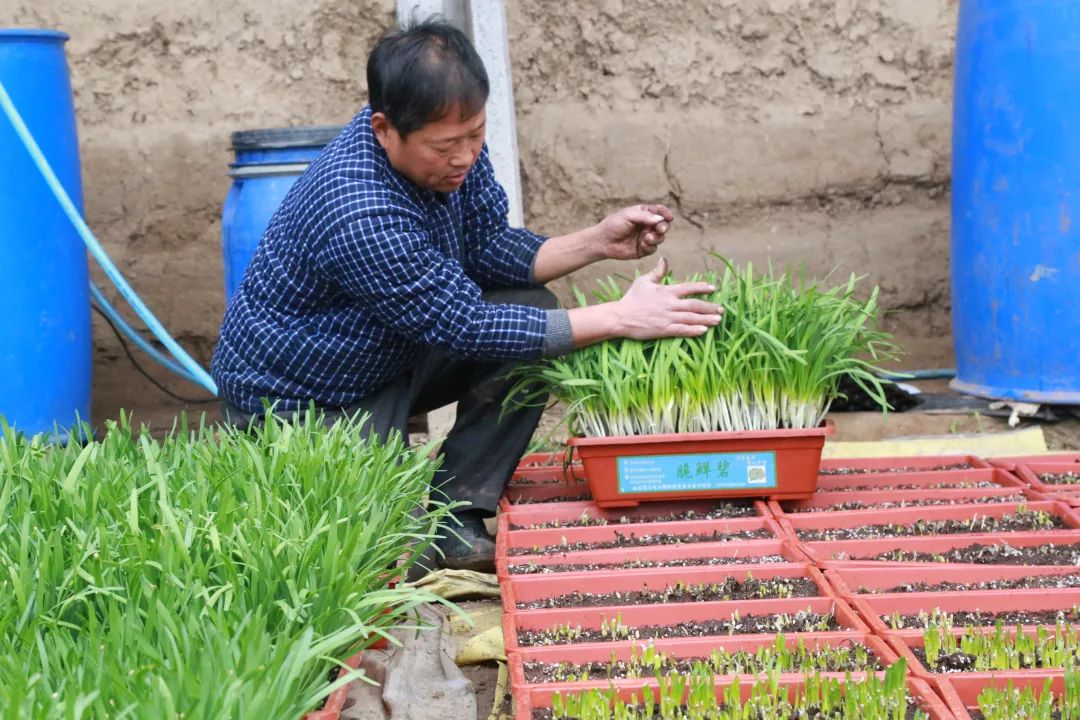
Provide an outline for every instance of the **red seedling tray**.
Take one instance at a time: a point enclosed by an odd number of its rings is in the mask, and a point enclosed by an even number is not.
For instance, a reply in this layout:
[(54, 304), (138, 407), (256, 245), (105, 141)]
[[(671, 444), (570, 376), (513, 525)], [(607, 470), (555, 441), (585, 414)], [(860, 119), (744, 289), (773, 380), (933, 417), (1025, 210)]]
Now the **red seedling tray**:
[[(329, 696), (321, 709), (307, 713), (303, 716), (303, 720), (339, 720), (342, 711), (346, 708), (349, 694), (353, 686), (361, 680), (357, 679), (334, 690)], [(357, 653), (345, 661), (346, 666), (354, 670), (359, 668), (363, 653)], [(340, 667), (333, 677), (337, 678), (343, 671)]]
[[(1051, 500), (1049, 496), (1032, 489), (1004, 486), (996, 488), (979, 488), (853, 491), (849, 492), (818, 492), (809, 499), (797, 501), (769, 501), (768, 506), (774, 517), (793, 515), (798, 516), (809, 514), (806, 509), (828, 508), (846, 503), (859, 502), (868, 505), (890, 502), (912, 502), (930, 499), (940, 500), (944, 506), (949, 503), (964, 504), (977, 504), (992, 503), (995, 497), (1022, 495), (1030, 502)], [(910, 506), (911, 510), (934, 505)], [(876, 510), (891, 508), (865, 508)], [(851, 512), (851, 509), (837, 512)], [(829, 512), (824, 509), (817, 512)]]
[[(898, 635), (890, 635), (886, 640), (896, 653), (906, 659), (909, 670), (913, 675), (930, 681), (958, 677), (980, 679), (985, 682), (998, 675), (1005, 674), (1015, 677), (1031, 676), (1044, 680), (1049, 677), (1060, 676), (1064, 673), (1064, 668), (1052, 668), (1021, 670), (1002, 670), (970, 672), (934, 673), (918, 659), (913, 650), (924, 647), (924, 640), (922, 636)], [(1007, 637), (1015, 637), (1016, 627), (1002, 628)], [(959, 638), (964, 632), (962, 628), (954, 628), (953, 635)]]
[(502, 583), (502, 600), (505, 613), (532, 612), (516, 608), (519, 602), (530, 602), (576, 592), (586, 592), (596, 594), (650, 590), (662, 590), (678, 583), (695, 584), (721, 583), (733, 577), (741, 581), (750, 575), (755, 579), (786, 578), (807, 578), (816, 584), (821, 597), (837, 597), (836, 593), (819, 570), (805, 565), (770, 565), (745, 566), (651, 568), (638, 570), (596, 571), (585, 574), (573, 573), (554, 575), (513, 575)]
[(1036, 611), (1059, 610), (1067, 611), (1080, 604), (1080, 589), (1058, 589), (1051, 593), (1031, 594), (991, 591), (971, 591), (964, 593), (910, 593), (852, 596), (848, 601), (877, 635), (883, 637), (921, 637), (922, 631), (917, 628), (893, 629), (881, 618), (897, 612), (903, 615), (915, 614), (921, 611), (931, 612), (936, 609), (946, 612), (969, 611), (995, 612), (1008, 611)]
[[(869, 632), (868, 628), (842, 599), (827, 597), (741, 601), (728, 601), (586, 608), (568, 608), (533, 610), (521, 610), (502, 616), (505, 647), (508, 653), (520, 650), (517, 636), (519, 630), (544, 631), (563, 625), (596, 630), (605, 622), (621, 617), (621, 622), (628, 627), (641, 627), (732, 618), (736, 612), (743, 616), (794, 614), (808, 610), (822, 615), (832, 613), (842, 629), (862, 633)], [(775, 638), (775, 632), (766, 634), (746, 635), (742, 637)], [(574, 643), (561, 645), (557, 647), (594, 645), (598, 643)]]
[[(551, 707), (553, 694), (560, 691), (560, 685), (549, 684), (547, 685), (533, 685), (527, 690), (514, 696), (515, 712), (515, 720), (531, 720), (534, 709)], [(931, 720), (953, 720), (953, 715), (941, 700), (924, 680), (909, 677), (907, 683), (909, 695), (929, 716)], [(750, 696), (754, 681), (723, 676), (719, 676), (714, 679), (718, 699), (722, 697), (724, 690), (735, 682), (739, 683), (744, 700)], [(619, 685), (616, 689), (623, 700), (629, 702), (633, 696), (641, 698), (641, 688), (648, 686), (657, 687), (656, 680), (640, 679), (634, 684)], [(804, 686), (803, 676), (781, 675), (778, 685), (791, 696)], [(851, 680), (861, 680), (860, 676), (853, 674)]]
[(561, 466), (566, 463), (567, 455), (566, 449), (553, 450), (555, 451), (530, 453), (522, 457), (519, 461), (517, 468), (519, 470), (547, 466)]
[[(1031, 511), (1044, 511), (1062, 519), (1068, 529), (1080, 529), (1080, 521), (1068, 507), (1058, 502), (1036, 501), (1028, 503), (999, 503), (954, 505), (878, 510), (854, 510), (797, 514), (788, 514), (779, 519), (780, 526), (792, 537), (798, 539), (798, 532), (850, 528), (875, 525), (889, 525), (910, 526), (916, 521), (967, 520), (979, 517), (997, 518), (1017, 512), (1021, 506)], [(1013, 533), (995, 532), (996, 536), (1006, 538)], [(985, 534), (976, 529), (970, 534)], [(947, 537), (943, 534), (927, 537)]]
[[(573, 438), (568, 441), (581, 458), (594, 500), (604, 507), (631, 507), (643, 502), (712, 498), (763, 497), (774, 499), (796, 499), (808, 497), (815, 491), (821, 452), (826, 436), (833, 433), (835, 428), (830, 422), (816, 429), (742, 432), (686, 433), (598, 438)], [(774, 458), (775, 487), (753, 486), (749, 470), (744, 468), (742, 477), (734, 476), (707, 489), (689, 489), (690, 477), (682, 481), (658, 470), (634, 470), (661, 480), (641, 483), (647, 490), (627, 490), (622, 487), (621, 462), (626, 459), (668, 456), (687, 457), (687, 463), (694, 463), (693, 455), (772, 453)]]
[[(559, 686), (565, 693), (592, 687), (606, 688), (612, 685), (636, 684), (640, 687), (639, 678), (622, 678), (580, 682), (531, 683), (526, 680), (524, 665), (528, 662), (587, 664), (594, 662), (629, 661), (644, 648), (651, 646), (657, 651), (671, 658), (708, 658), (713, 650), (722, 650), (732, 653), (743, 651), (752, 653), (764, 646), (773, 646), (776, 641), (775, 636), (711, 636), (695, 638), (664, 638), (651, 641), (628, 641), (566, 646), (526, 647), (512, 653), (509, 659), (509, 669), (512, 691), (516, 697), (532, 688), (543, 686)], [(828, 633), (804, 633), (783, 635), (786, 647), (795, 648), (800, 641), (808, 648), (837, 647), (859, 642), (871, 650), (884, 668), (898, 660), (898, 654), (883, 640), (869, 633), (832, 632)], [(793, 677), (801, 679), (802, 673), (790, 673)], [(823, 673), (830, 676), (844, 673)]]
[[(818, 493), (835, 492), (863, 492), (873, 490), (898, 491), (898, 486), (915, 486), (919, 488), (925, 487), (929, 491), (949, 488), (936, 486), (958, 486), (953, 489), (980, 489), (959, 487), (962, 483), (989, 482), (1008, 488), (1028, 487), (1024, 483), (1003, 469), (981, 468), (965, 470), (926, 472), (863, 474), (836, 476), (820, 476), (818, 483)], [(862, 490), (853, 491), (849, 488), (866, 488)]]
[(1058, 484), (1046, 483), (1041, 480), (1040, 476), (1047, 473), (1062, 474), (1067, 472), (1080, 473), (1080, 464), (1056, 462), (1052, 463), (1038, 462), (1016, 464), (1014, 471), (1019, 478), (1038, 491), (1058, 499), (1067, 500), (1080, 498), (1080, 484)]
[[(997, 672), (990, 678), (971, 676), (975, 674), (954, 674), (934, 680), (931, 684), (936, 688), (949, 709), (957, 720), (972, 720), (971, 712), (978, 710), (978, 697), (983, 690), (990, 687), (1006, 690), (1010, 685), (1020, 691), (1030, 686), (1038, 696), (1043, 688), (1047, 677), (1028, 673), (1012, 672)], [(1051, 690), (1057, 698), (1064, 692), (1064, 679), (1061, 673), (1057, 673), (1052, 676)]]
[[(610, 526), (597, 526), (508, 531), (496, 536), (496, 557), (513, 558), (508, 551), (518, 548), (544, 547), (565, 544), (614, 541), (617, 533), (626, 536), (633, 534), (638, 537), (668, 533), (679, 535), (711, 533), (734, 533), (764, 530), (778, 538), (783, 536), (775, 520), (767, 518), (737, 518), (731, 519), (692, 520), (671, 522), (633, 523)], [(550, 553), (538, 553), (556, 555), (561, 557), (578, 556), (581, 552), (556, 552)]]
[[(593, 521), (602, 520), (607, 522), (609, 526), (616, 527), (633, 524), (636, 518), (649, 519), (693, 510), (702, 516), (716, 505), (717, 501), (704, 501), (651, 503), (637, 508), (609, 509), (603, 508), (590, 501), (554, 503), (535, 505), (514, 506), (500, 514), (500, 520), (505, 518), (507, 528), (514, 525), (525, 526), (555, 522), (564, 523), (578, 521), (585, 515)], [(755, 516), (768, 518), (772, 516), (766, 504), (760, 501), (753, 501)]]
[[(993, 565), (979, 566), (950, 564), (946, 565), (923, 565), (913, 566), (832, 568), (825, 571), (825, 576), (839, 595), (848, 599), (858, 595), (879, 595), (885, 593), (864, 591), (868, 589), (882, 591), (906, 584), (924, 583), (932, 585), (944, 582), (963, 583), (977, 583), (998, 580), (1008, 580), (1047, 575), (1067, 575), (1080, 574), (1080, 569), (1072, 566), (1044, 566), (1038, 567)], [(1015, 594), (1055, 592), (1054, 589), (1012, 589), (993, 591)], [(969, 591), (939, 591), (965, 593)]]
[[(1020, 532), (1001, 534), (948, 535), (929, 537), (898, 537), (852, 540), (799, 542), (798, 547), (820, 568), (940, 566), (944, 564), (934, 562), (871, 560), (862, 558), (873, 556), (899, 549), (924, 553), (940, 553), (973, 545), (992, 545), (1007, 542), (1010, 546), (1020, 548), (1049, 544), (1066, 545), (1080, 542), (1080, 532), (1071, 530), (1057, 530), (1041, 532)], [(987, 567), (999, 565), (973, 563), (950, 564), (951, 567)], [(1052, 565), (1032, 565), (1033, 568), (1056, 567)]]
[[(955, 471), (933, 470), (939, 467), (964, 464), (971, 465), (975, 468), (988, 468), (992, 466), (981, 458), (971, 455), (947, 455), (943, 456), (898, 456), (874, 458), (834, 458), (826, 459), (821, 462), (821, 470), (853, 469), (859, 471), (851, 473), (852, 475), (867, 474), (906, 474), (912, 472), (966, 472), (963, 470)], [(846, 477), (844, 476), (828, 476), (832, 477)]]
[(1076, 463), (1080, 464), (1080, 453), (1049, 453), (1037, 455), (1004, 456), (987, 458), (988, 462), (994, 465), (1011, 469), (1012, 466), (1021, 463)]
[(519, 507), (527, 507), (533, 504), (561, 502), (565, 502), (564, 498), (570, 498), (574, 501), (590, 501), (591, 495), (587, 483), (568, 484), (552, 484), (508, 485), (499, 504), (501, 511), (507, 511)]
[(519, 487), (554, 485), (578, 485), (586, 482), (582, 473), (582, 469), (580, 465), (565, 466), (559, 465), (516, 469), (511, 477), (508, 486)]
[[(569, 563), (618, 563), (628, 560), (652, 561), (656, 562), (686, 559), (711, 558), (748, 558), (747, 564), (711, 566), (705, 565), (687, 566), (691, 568), (716, 567), (747, 568), (757, 564), (751, 559), (766, 556), (782, 556), (790, 563), (803, 564), (810, 562), (807, 556), (788, 540), (773, 539), (732, 542), (728, 543), (699, 543), (645, 547), (619, 548), (581, 552), (572, 554), (515, 556), (496, 555), (496, 571), (501, 581), (523, 575), (510, 573), (510, 566), (530, 564), (541, 565), (553, 565)], [(615, 572), (628, 572), (631, 570), (615, 568)], [(765, 566), (776, 566), (782, 563), (764, 563)], [(589, 575), (599, 571), (592, 570), (583, 572)], [(541, 574), (542, 577), (553, 577), (553, 574)], [(580, 570), (572, 574), (583, 574)]]

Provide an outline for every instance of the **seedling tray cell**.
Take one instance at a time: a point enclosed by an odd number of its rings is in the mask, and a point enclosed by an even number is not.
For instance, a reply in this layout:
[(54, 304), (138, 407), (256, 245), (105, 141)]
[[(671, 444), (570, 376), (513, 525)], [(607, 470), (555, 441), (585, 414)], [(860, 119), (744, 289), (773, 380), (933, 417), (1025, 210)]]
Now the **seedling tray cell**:
[[(994, 488), (898, 490), (880, 490), (841, 492), (818, 492), (809, 499), (798, 501), (770, 501), (767, 505), (775, 517), (825, 512), (843, 512), (867, 510), (879, 510), (944, 506), (960, 504), (979, 504), (1009, 502), (1026, 502), (1049, 501), (1049, 497), (1038, 491), (1022, 488), (1005, 486)], [(886, 503), (894, 507), (880, 507)], [(863, 507), (852, 507), (855, 503)]]
[(1062, 589), (1049, 593), (1034, 594), (1006, 593), (991, 591), (970, 591), (966, 593), (913, 593), (852, 596), (850, 603), (876, 634), (882, 637), (921, 637), (922, 631), (917, 628), (893, 629), (883, 618), (898, 613), (903, 616), (916, 614), (923, 611), (930, 613), (937, 609), (943, 612), (973, 612), (994, 613), (1014, 611), (1040, 612), (1045, 611), (1068, 611), (1080, 605), (1080, 589)]
[[(1080, 529), (1080, 522), (1072, 511), (1060, 503), (1037, 501), (1023, 504), (1008, 503), (959, 505), (880, 510), (856, 510), (785, 515), (779, 522), (784, 529), (800, 540), (808, 533), (835, 530), (853, 530), (864, 527), (885, 526), (877, 535), (849, 539), (858, 540), (904, 534), (902, 528), (909, 528), (918, 521), (931, 522), (939, 521), (978, 522), (978, 518), (999, 518), (1005, 515), (1013, 515), (1024, 509), (1031, 512), (1041, 511), (1059, 519), (1066, 529)], [(947, 535), (980, 534), (992, 532), (1006, 538), (1010, 533), (1002, 533), (997, 529), (980, 529), (976, 523), (971, 532), (928, 534), (923, 536), (930, 537), (943, 537)], [(898, 528), (894, 533), (889, 530), (890, 525)], [(1040, 530), (1023, 530), (1029, 532)]]
[(577, 483), (571, 484), (555, 483), (547, 484), (507, 485), (499, 505), (504, 511), (533, 504), (575, 501), (587, 501), (592, 498), (587, 483)]
[[(793, 616), (806, 611), (820, 615), (833, 615), (840, 629), (866, 633), (868, 628), (844, 601), (832, 597), (723, 602), (712, 602), (596, 608), (567, 608), (519, 611), (503, 615), (504, 642), (508, 653), (520, 649), (518, 633), (522, 631), (544, 632), (563, 626), (599, 631), (604, 624), (618, 621), (630, 628), (665, 626), (714, 620), (730, 620), (737, 615), (741, 617), (752, 616), (756, 617), (786, 614)], [(775, 637), (776, 629), (766, 633), (747, 633), (746, 636)], [(591, 643), (557, 643), (561, 646), (595, 644)]]
[(903, 490), (972, 489), (991, 489), (997, 486), (1015, 488), (1028, 486), (1007, 471), (985, 467), (978, 467), (973, 469), (935, 472), (880, 473), (831, 476), (823, 476), (819, 478), (817, 491), (821, 493), (830, 492), (860, 492), (876, 490), (899, 491)]
[[(905, 635), (890, 635), (886, 639), (890, 647), (900, 656), (906, 659), (909, 671), (915, 676), (931, 681), (952, 678), (969, 678), (980, 679), (986, 682), (999, 675), (1006, 675), (1012, 677), (1030, 677), (1044, 680), (1049, 677), (1061, 676), (1064, 672), (1064, 668), (1048, 668), (1017, 670), (998, 670), (971, 672), (934, 672), (920, 660), (915, 651), (924, 649), (924, 638), (920, 635), (903, 634)], [(1004, 628), (1005, 633), (1010, 637), (1015, 635), (1017, 629), (1013, 626)], [(959, 638), (964, 632), (962, 628), (954, 628), (953, 635)]]
[[(906, 585), (911, 586), (921, 585), (936, 586), (941, 583), (972, 585), (983, 583), (1016, 581), (1036, 577), (1045, 577), (1050, 580), (1056, 577), (1080, 577), (1080, 568), (1047, 566), (1041, 567), (947, 565), (937, 566), (924, 565), (905, 567), (867, 567), (847, 568), (835, 567), (825, 571), (825, 576), (839, 595), (849, 599), (856, 595), (871, 595), (889, 593), (895, 588)], [(1026, 594), (1031, 593), (1044, 594), (1054, 589), (1008, 589), (1001, 592)], [(931, 590), (931, 592), (969, 592), (969, 590)]]
[(504, 611), (508, 613), (528, 611), (517, 608), (518, 604), (562, 596), (577, 592), (601, 594), (647, 590), (659, 591), (679, 583), (690, 585), (722, 583), (731, 578), (741, 582), (749, 576), (758, 580), (778, 578), (804, 578), (816, 585), (820, 597), (835, 597), (835, 593), (819, 570), (807, 566), (762, 565), (758, 566), (667, 568), (613, 572), (594, 572), (586, 574), (538, 575), (520, 575), (511, 577), (502, 584), (502, 599)]
[[(570, 554), (518, 556), (510, 557), (496, 553), (496, 570), (501, 580), (522, 575), (521, 568), (529, 565), (536, 567), (575, 565), (602, 565), (621, 566), (627, 562), (657, 563), (674, 562), (685, 560), (691, 561), (688, 567), (707, 567), (710, 560), (718, 560), (714, 565), (745, 569), (750, 565), (760, 564), (762, 556), (779, 557), (791, 563), (807, 563), (809, 558), (790, 541), (778, 539), (727, 543), (701, 543), (645, 547), (619, 548), (581, 552)], [(590, 577), (593, 572), (605, 570), (628, 571), (623, 567), (588, 570), (559, 570), (576, 574), (587, 573)], [(552, 573), (538, 573), (545, 577), (552, 577)]]
[(528, 467), (524, 468), (520, 467), (515, 470), (508, 484), (513, 487), (522, 487), (552, 485), (579, 485), (586, 482), (580, 465), (564, 466), (560, 464), (555, 466)]
[[(923, 679), (909, 678), (907, 682), (908, 694), (919, 707), (929, 714), (930, 720), (953, 720), (953, 715), (936, 693)], [(553, 695), (561, 690), (557, 684), (531, 686), (528, 690), (514, 696), (515, 710), (515, 720), (532, 720), (534, 709), (551, 707)], [(656, 680), (639, 679), (635, 684), (621, 684), (616, 688), (620, 697), (628, 703), (634, 695), (640, 700), (642, 688), (646, 686), (657, 687)], [(779, 683), (780, 692), (787, 691), (790, 698), (805, 684), (802, 676), (781, 676)], [(726, 688), (737, 681), (729, 677), (716, 677), (715, 683), (718, 700)], [(754, 681), (741, 678), (737, 680), (744, 700), (750, 696)], [(851, 679), (856, 681), (862, 678), (853, 675)]]
[[(984, 677), (973, 674), (956, 674), (934, 680), (932, 684), (938, 691), (944, 701), (957, 720), (972, 720), (972, 712), (977, 711), (979, 694), (988, 687), (1004, 690), (1011, 686), (1020, 690), (1031, 687), (1038, 696), (1044, 686), (1047, 675), (1015, 672), (999, 672), (990, 677)], [(1051, 692), (1058, 698), (1064, 691), (1064, 679), (1060, 672), (1052, 675)]]
[(945, 455), (943, 456), (900, 456), (873, 458), (831, 458), (822, 460), (820, 468), (823, 475), (905, 474), (915, 472), (954, 472), (956, 466), (970, 466), (974, 468), (987, 468), (992, 466), (981, 458), (970, 455)]
[[(662, 638), (649, 642), (629, 641), (581, 645), (522, 648), (509, 657), (509, 672), (514, 695), (518, 696), (534, 687), (545, 685), (558, 685), (567, 693), (587, 687), (608, 687), (610, 681), (617, 685), (639, 683), (638, 679), (618, 678), (609, 681), (605, 678), (600, 681), (541, 683), (530, 682), (526, 679), (525, 664), (533, 662), (556, 664), (562, 662), (578, 665), (593, 663), (609, 663), (613, 659), (625, 662), (641, 655), (642, 650), (650, 646), (657, 652), (671, 658), (707, 658), (715, 649), (730, 653), (743, 652), (753, 653), (763, 646), (774, 646), (776, 637), (750, 636), (712, 636), (708, 637), (678, 639)], [(866, 646), (884, 668), (896, 661), (898, 656), (893, 648), (875, 635), (846, 632), (810, 633), (784, 635), (786, 647), (795, 648), (801, 641), (807, 648), (842, 647), (857, 643)]]
[(826, 436), (834, 432), (834, 426), (827, 424), (816, 429), (742, 432), (688, 433), (600, 438), (573, 438), (569, 441), (581, 458), (595, 501), (603, 507), (631, 507), (643, 502), (713, 498), (756, 497), (775, 499), (796, 499), (809, 497), (815, 490), (822, 447)]
[(536, 506), (514, 506), (500, 515), (500, 520), (505, 519), (507, 529), (527, 529), (535, 525), (558, 523), (563, 526), (584, 520), (593, 525), (623, 526), (639, 522), (650, 523), (659, 518), (678, 517), (688, 519), (703, 518), (722, 503), (738, 502), (741, 512), (743, 507), (748, 514), (730, 517), (773, 517), (764, 502), (743, 500), (731, 501), (711, 500), (707, 501), (652, 503), (635, 508), (615, 509), (604, 509), (591, 502), (575, 502), (553, 503)]
[[(884, 566), (939, 565), (943, 563), (931, 561), (913, 560), (872, 559), (877, 556), (898, 553), (904, 554), (917, 553), (933, 556), (975, 545), (984, 546), (1008, 546), (1020, 550), (1049, 545), (1062, 546), (1080, 543), (1080, 532), (1071, 529), (1045, 532), (1020, 532), (1001, 534), (959, 535), (944, 535), (932, 537), (890, 537), (860, 540), (801, 542), (797, 546), (809, 556), (818, 568), (861, 566), (865, 567)], [(969, 562), (956, 564), (973, 566), (996, 565), (1029, 565), (1041, 567), (1044, 565), (1025, 561), (1022, 555), (1005, 562), (993, 562), (989, 555), (985, 562)], [(1047, 567), (1062, 563), (1046, 563)]]

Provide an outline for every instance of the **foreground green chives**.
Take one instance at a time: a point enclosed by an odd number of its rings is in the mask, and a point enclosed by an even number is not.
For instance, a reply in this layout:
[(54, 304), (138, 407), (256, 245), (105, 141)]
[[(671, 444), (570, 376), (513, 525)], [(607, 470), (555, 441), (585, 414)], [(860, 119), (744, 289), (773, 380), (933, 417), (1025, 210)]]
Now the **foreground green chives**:
[(297, 720), (329, 693), (329, 670), (434, 596), (411, 589), (387, 589), (392, 565), (401, 557), (410, 565), (434, 535), (449, 508), (435, 504), (425, 513), (414, 512), (428, 491), (435, 467), (423, 450), (408, 450), (400, 437), (371, 442), (356, 424), (341, 423), (327, 431), (312, 417), (288, 425), (268, 416), (266, 429), (252, 432), (181, 427), (160, 443), (122, 423), (111, 425), (100, 443), (62, 448), (16, 436), (7, 426), (0, 427), (0, 719), (75, 719), (79, 718)]
[[(901, 659), (886, 670), (883, 679), (872, 673), (862, 680), (841, 680), (816, 673), (805, 676), (803, 684), (791, 698), (779, 685), (779, 671), (773, 671), (754, 681), (748, 698), (743, 699), (737, 682), (717, 691), (714, 675), (701, 666), (688, 673), (657, 677), (658, 689), (643, 688), (640, 701), (636, 697), (625, 703), (614, 690), (586, 690), (579, 693), (555, 693), (552, 698), (551, 716), (557, 720), (573, 718), (577, 720), (630, 720), (634, 718), (653, 718), (657, 720), (746, 720), (750, 718), (829, 718), (833, 720), (905, 720), (910, 702), (905, 685), (906, 664)], [(928, 716), (923, 710), (914, 710), (914, 720), (925, 720)]]
[[(751, 265), (741, 272), (729, 265), (725, 272), (693, 277), (714, 284), (717, 290), (705, 299), (725, 307), (723, 321), (700, 337), (639, 341), (621, 338), (594, 345), (564, 356), (527, 365), (518, 370), (519, 390), (534, 392), (533, 398), (551, 395), (566, 404), (572, 433), (592, 437), (687, 432), (758, 430), (818, 427), (836, 396), (838, 379), (847, 374), (885, 410), (887, 402), (873, 363), (895, 357), (897, 350), (890, 335), (876, 328), (877, 288), (864, 303), (855, 297), (856, 276), (831, 289), (771, 271), (756, 276)], [(620, 299), (623, 289), (610, 278), (595, 295), (602, 302)], [(579, 303), (587, 303), (579, 292)]]

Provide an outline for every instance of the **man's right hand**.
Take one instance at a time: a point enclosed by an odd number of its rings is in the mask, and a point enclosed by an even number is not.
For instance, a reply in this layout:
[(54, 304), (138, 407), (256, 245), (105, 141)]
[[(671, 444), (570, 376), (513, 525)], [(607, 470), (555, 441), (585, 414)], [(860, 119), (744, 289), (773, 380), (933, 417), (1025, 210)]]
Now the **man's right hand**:
[(581, 348), (597, 342), (619, 337), (625, 337), (642, 340), (670, 337), (698, 337), (721, 321), (723, 308), (713, 303), (690, 297), (711, 293), (716, 288), (705, 282), (690, 282), (671, 285), (660, 284), (667, 273), (667, 261), (662, 259), (654, 270), (637, 278), (620, 300), (603, 304), (571, 309), (569, 314), (575, 347)]

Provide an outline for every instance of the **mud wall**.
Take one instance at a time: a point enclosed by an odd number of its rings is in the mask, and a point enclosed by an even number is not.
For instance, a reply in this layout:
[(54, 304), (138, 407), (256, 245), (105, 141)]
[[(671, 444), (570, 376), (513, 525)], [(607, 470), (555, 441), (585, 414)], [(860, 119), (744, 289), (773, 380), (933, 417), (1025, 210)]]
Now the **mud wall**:
[[(544, 0), (510, 0), (508, 7), (527, 221), (533, 229), (554, 234), (589, 224), (619, 206), (650, 199), (668, 202), (678, 220), (664, 251), (677, 272), (699, 270), (711, 250), (745, 261), (804, 264), (813, 273), (856, 271), (881, 286), (890, 324), (911, 346), (938, 360), (948, 335), (948, 210), (950, 82), (955, 4), (944, 0), (605, 0), (565, 5)], [(69, 56), (76, 94), (88, 218), (111, 254), (166, 325), (202, 362), (208, 362), (224, 305), (220, 256), (220, 210), (228, 188), (229, 132), (244, 128), (345, 122), (364, 102), (363, 62), (374, 39), (394, 19), (391, 0), (316, 0), (308, 3), (194, 0), (180, 4), (118, 0), (16, 0), (10, 25), (56, 27), (70, 33)], [(159, 397), (130, 367), (107, 328), (96, 323), (95, 406), (98, 415)], [(583, 284), (616, 268), (600, 265), (576, 278)]]

